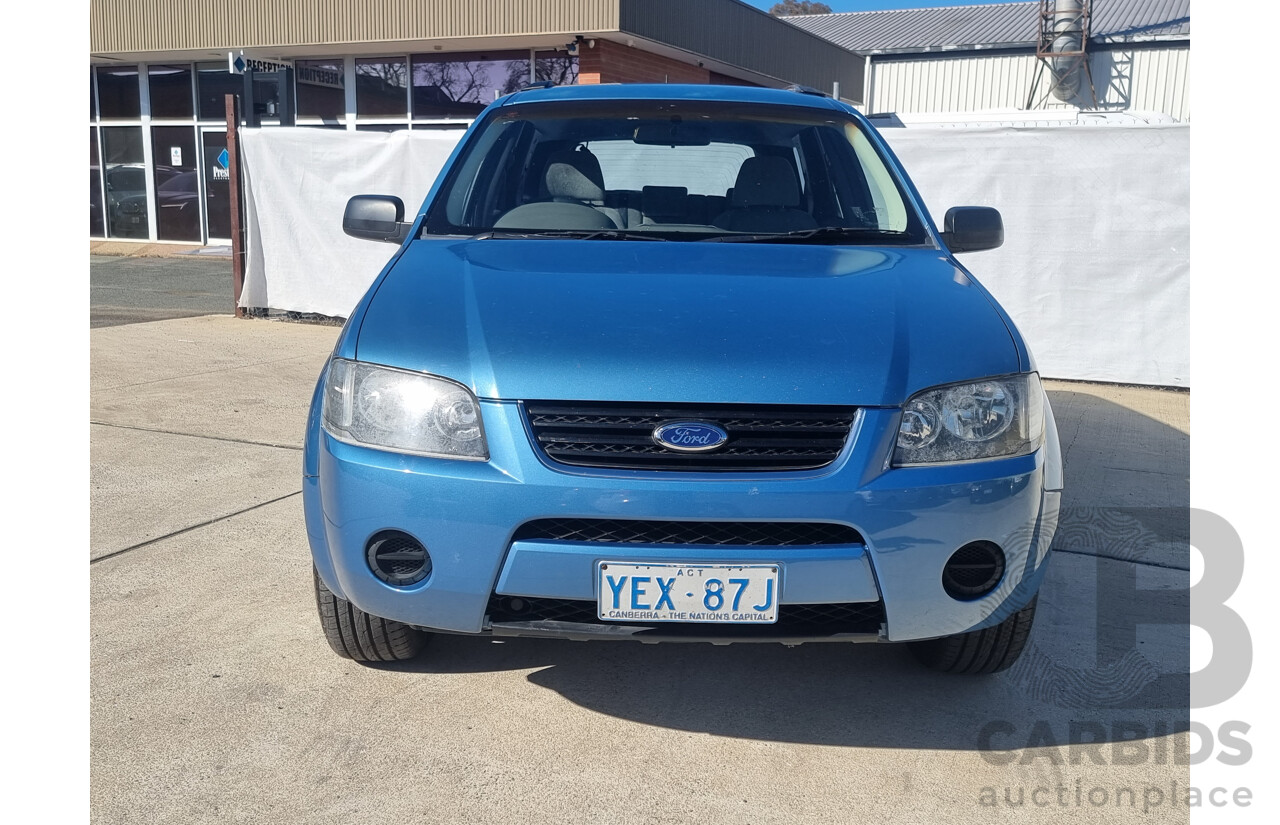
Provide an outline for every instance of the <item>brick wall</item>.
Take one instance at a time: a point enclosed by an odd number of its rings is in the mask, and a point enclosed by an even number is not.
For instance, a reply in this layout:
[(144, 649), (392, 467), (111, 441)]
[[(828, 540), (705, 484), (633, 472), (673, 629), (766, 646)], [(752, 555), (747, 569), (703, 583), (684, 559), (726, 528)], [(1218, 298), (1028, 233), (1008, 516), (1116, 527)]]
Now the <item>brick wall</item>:
[(603, 39), (596, 39), (594, 48), (580, 47), (578, 84), (662, 82), (706, 84), (710, 82), (711, 72), (704, 68)]

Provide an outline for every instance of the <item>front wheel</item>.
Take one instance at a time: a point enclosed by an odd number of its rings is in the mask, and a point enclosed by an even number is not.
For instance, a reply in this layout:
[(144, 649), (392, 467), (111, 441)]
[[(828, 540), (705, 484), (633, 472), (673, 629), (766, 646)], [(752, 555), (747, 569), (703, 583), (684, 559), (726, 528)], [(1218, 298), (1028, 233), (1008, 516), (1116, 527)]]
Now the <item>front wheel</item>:
[(1012, 666), (1022, 653), (1030, 634), (1035, 614), (1038, 595), (1029, 604), (997, 625), (970, 632), (940, 638), (908, 643), (909, 649), (920, 662), (931, 669), (949, 673), (978, 675), (999, 672)]
[(420, 653), (428, 637), (426, 633), (410, 626), (366, 613), (348, 601), (338, 597), (326, 587), (313, 567), (314, 592), (323, 632), (331, 648), (340, 656), (360, 662), (392, 662), (412, 659)]

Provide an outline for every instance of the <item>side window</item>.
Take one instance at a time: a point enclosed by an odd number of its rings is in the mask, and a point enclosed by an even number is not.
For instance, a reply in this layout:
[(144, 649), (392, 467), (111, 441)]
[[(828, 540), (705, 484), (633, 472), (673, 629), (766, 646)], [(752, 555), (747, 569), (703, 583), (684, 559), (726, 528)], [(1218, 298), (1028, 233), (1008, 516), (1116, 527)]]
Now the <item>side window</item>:
[(846, 136), (830, 128), (815, 129), (828, 179), (828, 187), (836, 201), (831, 208), (831, 214), (839, 216), (838, 225), (851, 227), (901, 231), (907, 228), (908, 218), (905, 207), (893, 181), (861, 131), (851, 127), (854, 131)]
[(857, 157), (856, 167), (860, 167), (873, 204), (875, 219), (874, 228), (891, 231), (906, 231), (908, 227), (907, 209), (887, 168), (881, 161), (864, 133), (853, 124), (845, 126), (848, 139)]
[(513, 173), (517, 175), (521, 168), (518, 158), (527, 126), (521, 122), (493, 123), (480, 137), (480, 143), (470, 155), (452, 185), (446, 208), (447, 217), (454, 225), (487, 225), (495, 216), (512, 207), (514, 187)]
[(832, 137), (831, 130), (811, 127), (798, 134), (799, 149), (798, 154), (802, 163), (807, 184), (806, 189), (814, 218), (823, 226), (845, 226), (860, 227), (864, 225), (859, 219), (849, 219), (847, 204), (869, 202), (869, 197), (865, 197), (865, 187), (855, 194), (853, 187), (844, 182), (846, 191), (842, 192), (837, 190), (837, 180), (839, 176), (833, 173), (831, 161), (823, 136)]
[(798, 137), (792, 141), (793, 159), (793, 165), (796, 171), (798, 182), (807, 211), (811, 211), (813, 193), (810, 173), (808, 172), (801, 149)]
[(577, 142), (549, 141), (536, 137), (529, 148), (522, 156), (525, 161), (522, 165), (522, 175), (515, 198), (509, 206), (513, 207), (549, 198), (545, 182), (550, 157), (554, 151), (577, 148)]
[(488, 225), (501, 215), (521, 204), (520, 193), (531, 175), (528, 160), (531, 146), (535, 140), (535, 128), (526, 122), (511, 139), (509, 147), (504, 151), (502, 159), (495, 172), (494, 180), (490, 186), (485, 209), (478, 214), (479, 221), (474, 225)]
[(845, 138), (837, 132), (828, 128), (820, 128), (813, 130), (821, 152), (829, 190), (835, 200), (831, 210), (839, 216), (839, 225), (857, 228), (879, 228), (879, 220), (876, 213), (876, 207), (861, 164)]
[[(474, 214), (474, 202), (482, 178), (482, 170), (491, 170), (492, 164), (490, 159), (496, 144), (501, 143), (502, 139), (514, 131), (512, 122), (492, 124), (479, 138), (479, 145), (469, 155), (465, 162), (459, 169), (451, 184), (446, 205), (446, 214), (449, 221), (456, 225), (466, 224), (468, 217)], [(493, 172), (489, 171), (483, 177), (491, 178)]]

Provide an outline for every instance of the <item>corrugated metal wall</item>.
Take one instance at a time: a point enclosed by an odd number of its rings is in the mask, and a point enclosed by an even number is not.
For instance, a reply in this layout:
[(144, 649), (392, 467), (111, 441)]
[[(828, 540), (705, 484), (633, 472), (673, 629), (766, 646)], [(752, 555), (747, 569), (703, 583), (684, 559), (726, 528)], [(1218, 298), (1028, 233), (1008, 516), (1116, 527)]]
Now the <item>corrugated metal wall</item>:
[[(998, 108), (1024, 108), (1038, 66), (1034, 55), (995, 55), (985, 56), (873, 62), (871, 92), (866, 110), (881, 112), (956, 112)], [(1190, 121), (1189, 46), (1182, 45), (1172, 48), (1111, 49), (1092, 53), (1090, 66), (1100, 108), (1164, 112), (1181, 121)], [(1047, 71), (1041, 78), (1033, 100), (1043, 109), (1068, 105), (1051, 98), (1041, 104), (1049, 87)]]
[(785, 23), (743, 3), (718, 0), (619, 0), (621, 30), (781, 79), (810, 86), (830, 94), (833, 80), (841, 83), (841, 97), (856, 99), (862, 95), (864, 62), (862, 58), (822, 38)]
[(619, 0), (354, 0), (93, 0), (90, 9), (90, 52), (96, 54), (202, 49), (214, 51), (245, 47), (419, 40), (458, 37), (533, 34), (588, 31), (617, 31)]

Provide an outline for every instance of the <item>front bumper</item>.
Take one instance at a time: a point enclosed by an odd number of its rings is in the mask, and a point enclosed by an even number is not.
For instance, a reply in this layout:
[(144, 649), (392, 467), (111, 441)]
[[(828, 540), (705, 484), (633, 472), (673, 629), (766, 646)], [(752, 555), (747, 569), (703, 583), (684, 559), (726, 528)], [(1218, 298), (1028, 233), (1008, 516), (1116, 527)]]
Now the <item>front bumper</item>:
[[(564, 628), (552, 623), (489, 622), (490, 599), (495, 595), (594, 601), (596, 562), (775, 563), (780, 567), (780, 606), (882, 602), (884, 622), (874, 633), (844, 634), (855, 640), (905, 641), (954, 634), (997, 623), (1030, 601), (1041, 581), (1058, 514), (1059, 492), (1046, 488), (1046, 462), (1057, 461), (1055, 438), (1034, 455), (944, 466), (883, 469), (899, 419), (897, 410), (862, 408), (841, 456), (830, 466), (814, 471), (726, 474), (577, 469), (548, 464), (529, 443), (519, 403), (480, 402), (491, 455), (489, 462), (454, 461), (396, 454), (339, 443), (320, 430), (315, 406), (308, 432), (304, 498), (309, 538), (315, 564), (327, 587), (368, 613), (421, 627), (451, 632), (610, 638), (637, 636), (624, 628)], [(757, 547), (512, 540), (521, 524), (547, 518), (754, 522), (824, 522), (852, 526), (862, 541), (838, 545)], [(410, 533), (428, 548), (434, 568), (425, 581), (407, 588), (389, 587), (370, 572), (364, 555), (370, 536), (388, 528)], [(949, 556), (964, 543), (992, 541), (1005, 550), (1006, 574), (994, 591), (975, 601), (956, 601), (943, 590), (941, 571)], [(745, 640), (717, 624), (678, 629), (658, 627), (641, 635), (646, 639)], [(803, 635), (770, 639), (789, 642), (817, 640)]]

